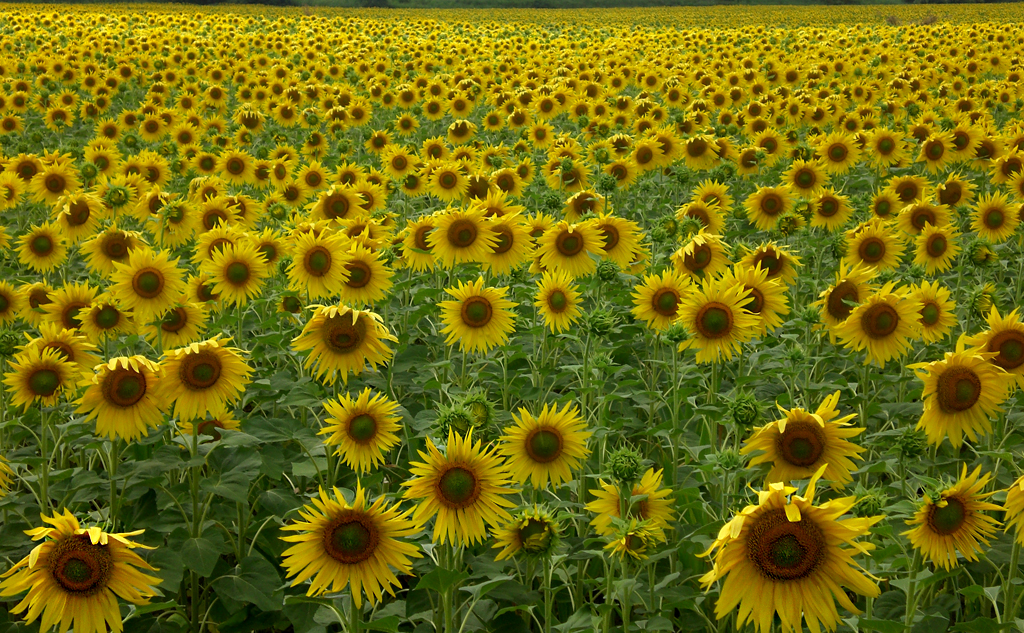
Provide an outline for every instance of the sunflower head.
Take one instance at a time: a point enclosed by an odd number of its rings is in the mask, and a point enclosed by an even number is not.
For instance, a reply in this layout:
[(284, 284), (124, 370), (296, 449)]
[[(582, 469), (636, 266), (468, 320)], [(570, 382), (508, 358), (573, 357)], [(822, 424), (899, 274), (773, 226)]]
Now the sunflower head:
[(503, 549), (495, 556), (496, 560), (502, 560), (515, 556), (530, 558), (543, 558), (551, 556), (559, 546), (562, 531), (561, 526), (550, 510), (541, 506), (535, 505), (517, 512), (508, 523), (494, 530), (495, 544), (491, 547)]

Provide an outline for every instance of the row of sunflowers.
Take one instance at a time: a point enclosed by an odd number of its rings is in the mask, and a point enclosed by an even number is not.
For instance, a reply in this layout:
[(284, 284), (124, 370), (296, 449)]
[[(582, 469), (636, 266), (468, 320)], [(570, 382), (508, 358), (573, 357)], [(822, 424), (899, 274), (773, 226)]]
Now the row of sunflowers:
[(426, 631), (787, 631), (1024, 631), (1024, 477), (1022, 471), (1024, 360), (1024, 139), (1020, 15), (1015, 5), (985, 6), (985, 20), (958, 7), (930, 25), (918, 8), (900, 8), (906, 26), (840, 25), (870, 11), (714, 9), (716, 25), (695, 25), (692, 10), (656, 10), (647, 22), (623, 11), (508, 14), (305, 11), (240, 8), (130, 11), (115, 7), (7, 8), (0, 12), (0, 487), (0, 624), (9, 631), (184, 633)]

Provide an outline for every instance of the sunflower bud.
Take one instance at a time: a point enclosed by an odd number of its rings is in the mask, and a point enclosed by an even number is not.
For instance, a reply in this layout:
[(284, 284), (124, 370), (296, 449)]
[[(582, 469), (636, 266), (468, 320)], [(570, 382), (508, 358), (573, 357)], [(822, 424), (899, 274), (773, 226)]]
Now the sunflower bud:
[(812, 324), (819, 323), (821, 314), (818, 306), (808, 305), (800, 310), (800, 319), (807, 323)]
[(642, 470), (642, 459), (638, 452), (634, 449), (630, 447), (622, 447), (609, 454), (607, 464), (608, 472), (612, 478), (621, 484), (631, 484), (639, 478)]
[(99, 171), (96, 165), (90, 162), (86, 162), (80, 165), (79, 172), (84, 180), (90, 181), (94, 179), (98, 176)]
[(679, 233), (679, 224), (675, 218), (671, 217), (664, 218), (659, 226), (663, 229), (668, 237), (673, 238)]
[(597, 275), (602, 281), (609, 282), (616, 279), (619, 272), (619, 267), (614, 261), (603, 259), (598, 263), (597, 270)]
[(5, 330), (0, 333), (0, 356), (7, 357), (13, 356), (15, 353), (22, 340), (15, 331)]
[(678, 233), (682, 238), (683, 240), (687, 240), (694, 235), (700, 232), (703, 227), (700, 221), (694, 217), (686, 216), (678, 223)]
[(456, 404), (455, 406), (449, 407), (442, 406), (436, 421), (437, 430), (440, 437), (447, 437), (449, 434), (449, 430), (454, 430), (459, 434), (465, 436), (465, 434), (476, 426), (473, 422), (474, 419), (472, 415), (465, 407), (460, 404)]
[(734, 449), (724, 449), (718, 453), (716, 457), (717, 465), (724, 471), (733, 471), (738, 469), (742, 466), (743, 460), (739, 452)]
[(683, 325), (677, 323), (673, 323), (663, 333), (666, 339), (672, 343), (678, 345), (689, 338), (689, 333)]
[(981, 317), (985, 317), (990, 313), (993, 306), (998, 304), (998, 299), (995, 286), (987, 282), (984, 286), (974, 292), (972, 297), (971, 306), (977, 316)]
[(560, 211), (564, 205), (561, 195), (554, 191), (548, 190), (543, 197), (543, 204), (546, 209), (553, 212)]
[(597, 309), (587, 314), (583, 322), (584, 328), (593, 335), (600, 336), (604, 336), (610, 333), (615, 326), (617, 321), (615, 315), (606, 310)]
[(574, 164), (571, 158), (566, 157), (561, 161), (560, 168), (563, 174), (570, 172), (575, 168)]
[(784, 236), (789, 236), (794, 234), (804, 227), (806, 223), (803, 217), (796, 213), (789, 212), (781, 216), (776, 229)]
[(485, 427), (490, 425), (495, 421), (496, 411), (494, 404), (489, 400), (484, 392), (476, 392), (468, 395), (462, 399), (462, 406), (469, 415), (473, 427)]
[(598, 192), (606, 195), (615, 191), (617, 184), (615, 177), (610, 174), (601, 174), (597, 181), (597, 186)]
[(888, 504), (889, 497), (881, 487), (876, 487), (866, 488), (858, 484), (853, 494), (857, 497), (857, 502), (853, 509), (854, 514), (861, 517), (872, 517), (881, 514)]
[(274, 219), (279, 220), (283, 220), (288, 217), (289, 209), (284, 205), (279, 203), (275, 203), (269, 208), (269, 213)]
[(763, 410), (763, 404), (752, 394), (747, 392), (743, 392), (728, 402), (728, 414), (730, 419), (737, 427), (744, 428), (749, 428), (755, 426), (762, 420)]
[(916, 459), (924, 455), (928, 447), (926, 435), (922, 432), (917, 431), (912, 428), (908, 427), (895, 439), (893, 450), (904, 461)]
[(970, 260), (976, 265), (980, 267), (987, 267), (998, 261), (998, 256), (992, 249), (988, 243), (982, 240), (976, 240), (969, 245), (967, 250)]

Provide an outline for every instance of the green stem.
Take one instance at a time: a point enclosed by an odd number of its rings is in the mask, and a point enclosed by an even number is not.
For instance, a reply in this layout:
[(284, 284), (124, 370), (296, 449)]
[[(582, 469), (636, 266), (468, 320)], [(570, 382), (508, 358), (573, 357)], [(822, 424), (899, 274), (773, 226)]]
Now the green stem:
[(352, 593), (351, 602), (349, 612), (349, 633), (359, 633), (362, 629), (362, 607), (356, 606), (355, 597), (355, 593)]
[[(199, 465), (193, 465), (190, 469), (190, 493), (192, 500), (192, 538), (199, 538), (201, 534), (201, 527), (199, 489)], [(194, 633), (200, 633), (202, 629), (200, 616), (199, 574), (192, 570), (191, 575), (191, 628)], [(192, 442), (190, 447), (191, 457), (194, 459), (198, 453), (198, 423), (193, 423)]]
[(50, 421), (50, 415), (45, 412), (42, 406), (40, 409), (42, 420), (42, 427), (40, 437), (40, 447), (42, 460), (41, 464), (40, 483), (40, 501), (46, 508), (41, 508), (52, 514), (53, 508), (49, 494), (49, 478), (50, 456), (49, 447)]
[(553, 593), (551, 587), (553, 570), (550, 556), (545, 556), (543, 563), (543, 586), (544, 608), (543, 633), (550, 633), (552, 624)]
[(1015, 612), (1012, 608), (1016, 605), (1014, 599), (1015, 587), (1013, 581), (1017, 576), (1019, 569), (1019, 561), (1021, 549), (1020, 538), (1015, 538), (1012, 547), (1011, 554), (1010, 567), (1007, 574), (1003, 593), (1004, 599), (1004, 613), (1008, 617)]
[(910, 571), (910, 582), (908, 588), (907, 595), (905, 619), (905, 625), (909, 630), (912, 626), (916, 612), (918, 595), (917, 594), (917, 584), (916, 577), (921, 564), (921, 556), (920, 551), (915, 549), (914, 555)]
[(111, 440), (108, 455), (108, 475), (110, 486), (110, 506), (108, 513), (110, 528), (110, 532), (116, 532), (116, 519), (118, 511), (118, 500), (116, 480), (116, 475), (119, 458), (119, 453), (118, 446), (119, 438), (115, 437)]

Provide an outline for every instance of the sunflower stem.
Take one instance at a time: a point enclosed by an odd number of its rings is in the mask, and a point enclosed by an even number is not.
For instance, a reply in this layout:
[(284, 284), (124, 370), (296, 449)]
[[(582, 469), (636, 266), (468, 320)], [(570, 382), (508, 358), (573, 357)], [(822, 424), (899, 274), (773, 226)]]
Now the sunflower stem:
[(1010, 566), (1006, 577), (1004, 591), (1003, 589), (1004, 603), (1003, 613), (1008, 617), (1015, 612), (1014, 608), (1015, 604), (1014, 596), (1015, 592), (1015, 586), (1012, 582), (1016, 579), (1019, 569), (1019, 561), (1021, 549), (1020, 538), (1015, 538), (1013, 544), (1011, 552)]
[(349, 624), (348, 629), (349, 633), (360, 633), (362, 626), (362, 611), (361, 607), (357, 606), (355, 600), (355, 594), (353, 593), (351, 597), (351, 600), (349, 612)]
[[(192, 500), (192, 537), (198, 539), (201, 534), (201, 519), (199, 509), (199, 466), (195, 465), (190, 468), (190, 492)], [(199, 578), (197, 571), (191, 571), (191, 629), (193, 633), (199, 633), (202, 629), (202, 623), (200, 619)], [(198, 453), (198, 423), (193, 423), (192, 428), (192, 442), (189, 448), (193, 459)]]
[(116, 481), (116, 475), (119, 458), (118, 442), (119, 438), (115, 437), (111, 439), (108, 451), (108, 477), (110, 485), (110, 506), (108, 510), (108, 515), (110, 526), (110, 532), (116, 532), (116, 519), (118, 508), (118, 499)]
[(918, 595), (917, 594), (917, 583), (916, 579), (918, 571), (921, 565), (921, 555), (920, 550), (915, 549), (914, 555), (910, 570), (910, 582), (908, 587), (907, 596), (905, 618), (905, 625), (908, 630), (913, 626), (914, 618), (916, 612)]
[(550, 633), (552, 624), (553, 593), (551, 588), (552, 578), (552, 567), (550, 554), (543, 558), (543, 586), (544, 608), (543, 633)]
[(52, 514), (53, 509), (48, 489), (50, 458), (49, 450), (50, 416), (45, 411), (44, 407), (40, 406), (40, 411), (42, 422), (42, 426), (40, 436), (40, 440), (41, 458), (42, 456), (40, 479), (40, 501), (46, 507), (44, 509)]

